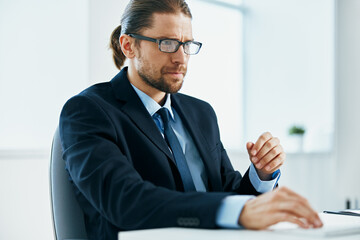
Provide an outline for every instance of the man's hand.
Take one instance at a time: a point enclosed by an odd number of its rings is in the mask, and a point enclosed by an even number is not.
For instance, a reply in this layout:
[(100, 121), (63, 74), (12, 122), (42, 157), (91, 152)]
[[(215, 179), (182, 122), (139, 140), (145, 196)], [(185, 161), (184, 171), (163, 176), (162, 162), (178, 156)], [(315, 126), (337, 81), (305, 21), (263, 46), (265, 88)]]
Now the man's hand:
[(246, 202), (240, 215), (239, 219), (239, 223), (246, 228), (255, 230), (264, 229), (276, 223), (285, 221), (296, 224), (303, 228), (308, 228), (312, 227), (317, 228), (323, 225), (318, 215), (311, 207), (306, 199), (285, 187), (280, 187), (273, 191), (261, 195)]
[(266, 132), (259, 137), (256, 143), (248, 142), (246, 146), (248, 151), (251, 162), (253, 163), (261, 180), (268, 180), (271, 178), (271, 174), (280, 168), (280, 166), (284, 163), (286, 155), (285, 154), (278, 138), (274, 137), (268, 132)]

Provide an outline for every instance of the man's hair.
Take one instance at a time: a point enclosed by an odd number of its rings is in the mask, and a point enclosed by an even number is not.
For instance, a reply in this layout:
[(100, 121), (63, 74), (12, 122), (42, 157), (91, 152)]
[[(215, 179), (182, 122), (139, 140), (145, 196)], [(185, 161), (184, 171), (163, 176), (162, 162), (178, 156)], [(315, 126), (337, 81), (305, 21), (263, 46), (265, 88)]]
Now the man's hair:
[(139, 34), (143, 29), (152, 27), (153, 20), (152, 17), (154, 13), (169, 13), (171, 14), (182, 13), (191, 18), (192, 16), (189, 8), (185, 0), (130, 0), (125, 10), (121, 19), (121, 24), (112, 32), (111, 36), (110, 47), (113, 52), (113, 59), (115, 64), (118, 69), (121, 69), (126, 59), (125, 55), (123, 53), (119, 41), (119, 37), (123, 34)]

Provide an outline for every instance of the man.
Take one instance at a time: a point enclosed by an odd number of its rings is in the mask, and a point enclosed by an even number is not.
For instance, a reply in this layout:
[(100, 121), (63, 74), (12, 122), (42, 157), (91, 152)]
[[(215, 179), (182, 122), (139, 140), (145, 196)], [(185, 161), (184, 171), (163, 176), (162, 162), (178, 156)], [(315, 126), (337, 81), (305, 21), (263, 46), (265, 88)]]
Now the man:
[(254, 229), (263, 229), (282, 220), (295, 223), (302, 227), (320, 227), (322, 224), (318, 216), (305, 199), (287, 188), (278, 188), (273, 191), (280, 175), (279, 169), (286, 158), (278, 139), (273, 137), (270, 133), (263, 133), (255, 143), (248, 143), (247, 147), (252, 164), (244, 176), (234, 170), (221, 142), (215, 113), (209, 104), (200, 100), (178, 93), (182, 85), (190, 55), (198, 53), (202, 44), (193, 40), (190, 11), (184, 0), (132, 0), (127, 7), (119, 27), (113, 32), (111, 44), (116, 65), (120, 69), (127, 58), (129, 66), (124, 68), (110, 82), (94, 85), (71, 99), (64, 106), (60, 119), (60, 132), (67, 169), (74, 184), (78, 200), (84, 211), (87, 231), (90, 239), (116, 239), (117, 231), (164, 227), (196, 227), (201, 228), (234, 227)]

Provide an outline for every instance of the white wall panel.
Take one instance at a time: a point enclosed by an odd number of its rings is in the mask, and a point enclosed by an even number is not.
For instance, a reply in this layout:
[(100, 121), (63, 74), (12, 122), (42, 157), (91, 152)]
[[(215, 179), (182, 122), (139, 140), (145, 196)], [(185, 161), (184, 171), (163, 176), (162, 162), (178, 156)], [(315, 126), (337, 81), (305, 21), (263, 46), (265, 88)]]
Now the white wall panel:
[(337, 58), (337, 73), (336, 77), (337, 81), (337, 86), (336, 90), (337, 98), (337, 105), (336, 103), (337, 112), (336, 116), (337, 122), (337, 157), (338, 171), (336, 176), (338, 180), (338, 191), (337, 198), (344, 202), (347, 197), (352, 201), (352, 207), (355, 207), (355, 200), (360, 201), (360, 176), (359, 172), (360, 166), (360, 143), (359, 139), (360, 133), (360, 64), (360, 30), (359, 26), (360, 18), (360, 1), (356, 0), (337, 0)]
[(37, 149), (49, 149), (52, 135), (57, 125), (60, 111), (66, 99), (84, 88), (88, 81), (88, 53), (89, 47), (88, 40), (89, 36), (88, 9), (88, 2), (84, 0), (71, 1), (37, 0), (32, 1), (20, 0), (5, 1), (1, 0), (0, 5), (0, 134), (0, 150)]

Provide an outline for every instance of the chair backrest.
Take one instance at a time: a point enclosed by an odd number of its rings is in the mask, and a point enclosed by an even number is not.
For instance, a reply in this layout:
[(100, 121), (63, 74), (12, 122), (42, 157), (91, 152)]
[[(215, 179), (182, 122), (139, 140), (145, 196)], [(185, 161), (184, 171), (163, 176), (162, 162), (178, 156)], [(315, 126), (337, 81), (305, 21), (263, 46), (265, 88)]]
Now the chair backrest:
[(59, 131), (57, 128), (52, 143), (50, 166), (50, 188), (53, 223), (55, 235), (55, 239), (59, 240), (82, 239), (87, 239), (87, 235), (86, 233), (83, 212), (76, 199), (73, 187), (70, 182), (68, 174), (65, 168), (65, 163), (62, 157), (62, 149), (60, 139)]

